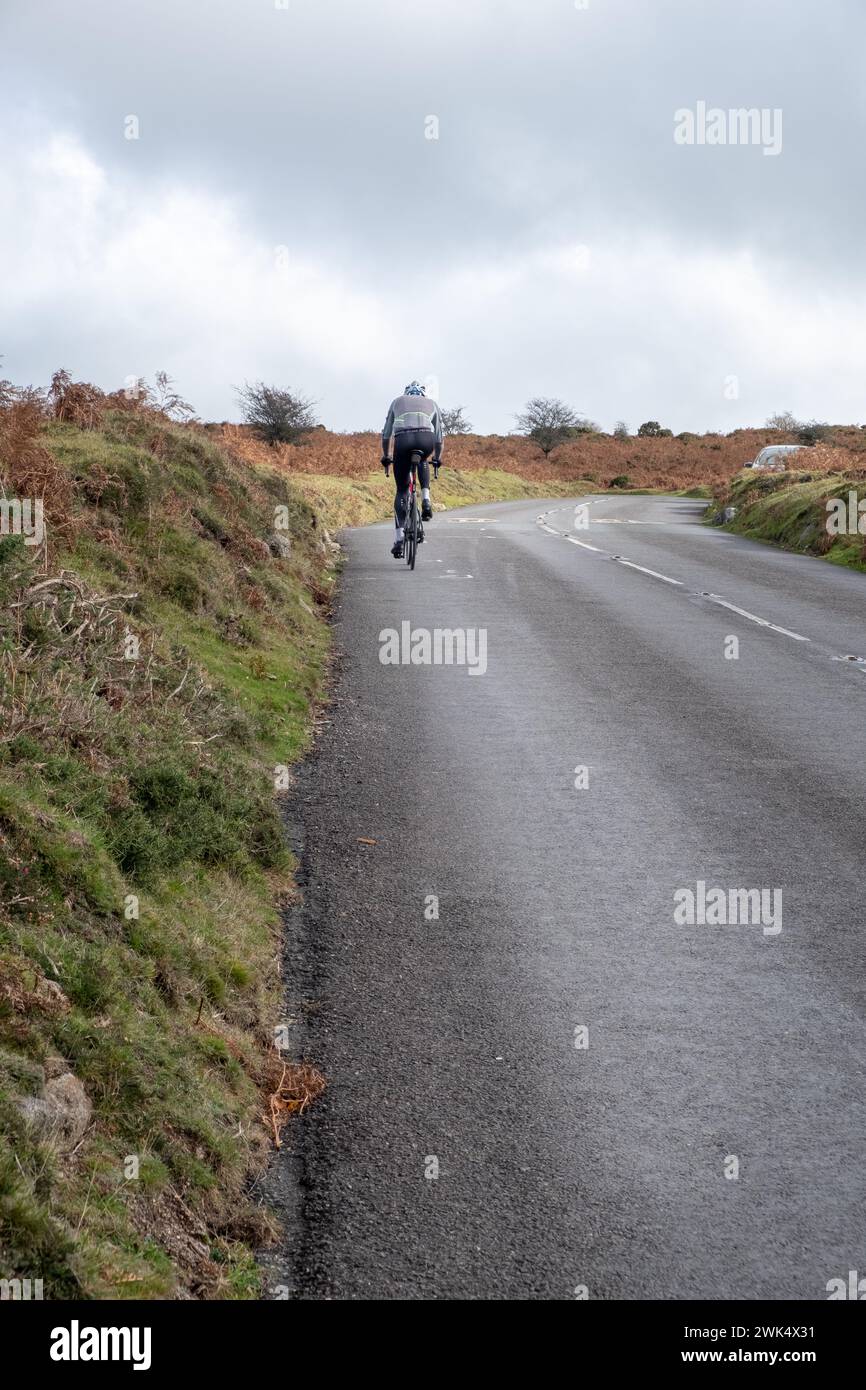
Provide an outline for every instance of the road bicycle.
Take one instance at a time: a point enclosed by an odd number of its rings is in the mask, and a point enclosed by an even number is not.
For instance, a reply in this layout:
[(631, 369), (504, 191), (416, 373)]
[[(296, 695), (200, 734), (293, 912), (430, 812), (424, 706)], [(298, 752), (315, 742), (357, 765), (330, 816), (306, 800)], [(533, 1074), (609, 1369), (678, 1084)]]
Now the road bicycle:
[[(404, 559), (412, 571), (415, 567), (418, 545), (424, 542), (425, 535), (417, 500), (417, 470), (423, 456), (421, 450), (414, 450), (410, 457), (410, 471), (407, 506), (404, 524)], [(434, 461), (434, 477), (438, 479), (439, 467)]]

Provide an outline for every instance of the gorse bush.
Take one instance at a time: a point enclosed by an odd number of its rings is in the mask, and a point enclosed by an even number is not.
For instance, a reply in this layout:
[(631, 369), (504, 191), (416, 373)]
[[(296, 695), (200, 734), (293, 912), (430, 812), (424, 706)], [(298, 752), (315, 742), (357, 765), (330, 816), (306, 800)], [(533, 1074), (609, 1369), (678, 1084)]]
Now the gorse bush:
[(800, 426), (797, 431), (797, 442), (807, 445), (814, 445), (820, 443), (825, 443), (830, 440), (832, 433), (830, 426), (824, 422), (813, 420)]
[(643, 438), (653, 438), (672, 437), (672, 430), (661, 427), (658, 421), (651, 420), (640, 425), (637, 432), (638, 437)]
[(251, 788), (244, 779), (231, 784), (219, 768), (198, 770), (195, 765), (163, 758), (133, 770), (129, 778), (130, 805), (116, 814), (107, 832), (118, 865), (136, 878), (189, 861), (226, 864), (241, 872), (249, 861), (270, 869), (285, 863), (287, 858), (272, 798)]

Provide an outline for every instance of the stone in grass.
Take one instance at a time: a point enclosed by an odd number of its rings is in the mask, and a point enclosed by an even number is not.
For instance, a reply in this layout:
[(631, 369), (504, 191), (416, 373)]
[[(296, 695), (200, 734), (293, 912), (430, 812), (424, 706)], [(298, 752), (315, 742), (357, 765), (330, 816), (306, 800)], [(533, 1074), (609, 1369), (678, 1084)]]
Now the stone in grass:
[(75, 1147), (86, 1131), (92, 1115), (92, 1104), (81, 1083), (70, 1071), (60, 1069), (65, 1066), (61, 1059), (49, 1059), (45, 1067), (47, 1079), (41, 1096), (26, 1096), (18, 1099), (18, 1108), (39, 1139), (52, 1143), (61, 1151), (67, 1151)]
[(59, 983), (46, 977), (42, 977), (36, 984), (36, 994), (40, 1003), (48, 1012), (68, 1012), (71, 1006)]
[(291, 553), (291, 541), (289, 535), (275, 532), (266, 537), (266, 543), (271, 554), (278, 558), (288, 558)]

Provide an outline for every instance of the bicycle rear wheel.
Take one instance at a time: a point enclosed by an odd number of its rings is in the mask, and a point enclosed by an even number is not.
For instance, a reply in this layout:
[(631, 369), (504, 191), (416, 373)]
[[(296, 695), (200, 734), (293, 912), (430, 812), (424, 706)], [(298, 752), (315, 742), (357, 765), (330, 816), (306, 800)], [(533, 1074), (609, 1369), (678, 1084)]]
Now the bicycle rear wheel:
[(417, 542), (419, 518), (417, 503), (413, 492), (411, 499), (409, 513), (405, 530), (405, 558), (410, 569), (414, 571), (417, 551)]

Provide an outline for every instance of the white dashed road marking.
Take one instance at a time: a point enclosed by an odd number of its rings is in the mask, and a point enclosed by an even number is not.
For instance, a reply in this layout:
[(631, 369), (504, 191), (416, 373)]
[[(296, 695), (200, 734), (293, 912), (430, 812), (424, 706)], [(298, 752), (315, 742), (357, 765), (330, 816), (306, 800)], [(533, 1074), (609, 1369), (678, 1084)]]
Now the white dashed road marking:
[(620, 556), (611, 556), (612, 559), (621, 564), (628, 567), (642, 572), (672, 585), (683, 587), (682, 581), (671, 578), (653, 570), (630, 561)]
[[(603, 550), (586, 542), (581, 541), (574, 537), (570, 536), (564, 536), (568, 541), (574, 544), (591, 551), (602, 554), (607, 554)], [(563, 533), (554, 533), (558, 535)]]
[(706, 595), (708, 600), (726, 608), (755, 623), (773, 630), (801, 642), (808, 642), (812, 639), (796, 633), (739, 607), (716, 595)]
[[(640, 572), (673, 586), (684, 587), (683, 581), (675, 579), (583, 541), (565, 532), (557, 530), (547, 523), (546, 518), (556, 510), (568, 510), (562, 507), (540, 515), (537, 519), (537, 524), (548, 533), (564, 539), (577, 546), (604, 556), (621, 565)], [(705, 593), (696, 593), (686, 590), (693, 597), (703, 598), (727, 609), (747, 620), (799, 642), (808, 643), (812, 640), (739, 607), (719, 596)]]

